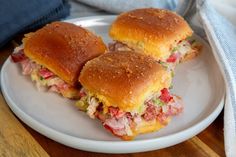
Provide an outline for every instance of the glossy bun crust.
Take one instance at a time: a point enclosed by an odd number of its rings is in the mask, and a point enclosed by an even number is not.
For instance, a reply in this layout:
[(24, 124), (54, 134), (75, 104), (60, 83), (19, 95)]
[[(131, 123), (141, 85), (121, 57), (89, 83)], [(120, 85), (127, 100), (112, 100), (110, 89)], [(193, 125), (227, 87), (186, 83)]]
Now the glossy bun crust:
[(145, 99), (153, 93), (159, 91), (164, 88), (168, 88), (171, 83), (171, 73), (167, 69), (157, 62), (151, 57), (140, 53), (136, 53), (129, 51), (120, 51), (118, 52), (110, 52), (102, 55), (86, 63), (80, 75), (79, 80), (83, 87), (91, 94), (95, 95), (104, 105), (104, 107), (112, 106), (117, 107), (126, 112), (135, 111), (144, 103)]
[(113, 23), (110, 29), (109, 34), (114, 40), (119, 41), (127, 45), (131, 48), (137, 51), (143, 52), (152, 56), (159, 60), (160, 59), (165, 59), (170, 56), (171, 52), (170, 50), (181, 40), (185, 39), (186, 37), (191, 36), (193, 32), (185, 20), (180, 16), (173, 12), (167, 10), (150, 8), (146, 8), (144, 9), (138, 9), (127, 12), (120, 15), (117, 18)]
[(24, 51), (25, 55), (37, 63), (43, 65), (69, 84), (74, 85), (78, 83), (77, 80), (80, 72), (84, 64), (89, 60), (100, 55), (106, 51), (106, 47), (101, 38), (96, 36), (87, 30), (79, 26), (72, 24), (64, 22), (53, 22), (40, 29), (34, 33), (30, 33), (23, 39)]

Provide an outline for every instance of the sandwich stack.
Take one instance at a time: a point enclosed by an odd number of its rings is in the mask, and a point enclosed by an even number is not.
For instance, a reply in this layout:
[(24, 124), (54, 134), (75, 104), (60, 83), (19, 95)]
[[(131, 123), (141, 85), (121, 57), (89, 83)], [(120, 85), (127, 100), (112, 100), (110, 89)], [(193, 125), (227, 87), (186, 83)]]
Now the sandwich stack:
[(75, 104), (79, 110), (83, 111), (91, 118), (99, 120), (104, 127), (114, 135), (124, 140), (133, 140), (137, 135), (157, 131), (169, 124), (172, 118), (183, 111), (183, 103), (180, 97), (171, 93), (170, 90), (172, 86), (173, 71), (180, 62), (193, 58), (199, 54), (201, 47), (197, 42), (191, 39), (193, 32), (185, 20), (175, 13), (167, 10), (150, 8), (131, 10), (119, 15), (110, 27), (109, 35), (115, 42), (109, 44), (108, 49), (100, 37), (82, 27), (72, 24), (64, 22), (54, 22), (32, 33), (26, 35), (21, 46), (17, 47), (11, 57), (13, 62), (20, 63), (23, 75), (29, 75), (32, 81), (36, 82), (38, 88), (45, 88), (50, 91), (58, 93), (64, 97), (77, 100)]

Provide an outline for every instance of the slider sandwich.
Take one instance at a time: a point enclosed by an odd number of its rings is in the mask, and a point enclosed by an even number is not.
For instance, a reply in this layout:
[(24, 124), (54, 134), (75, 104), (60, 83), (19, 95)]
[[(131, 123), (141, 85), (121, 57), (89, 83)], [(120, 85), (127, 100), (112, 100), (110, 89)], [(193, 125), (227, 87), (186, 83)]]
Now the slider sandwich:
[(188, 38), (192, 36), (193, 32), (185, 20), (180, 16), (174, 12), (167, 10), (161, 9), (147, 8), (142, 9), (138, 9), (127, 12), (120, 14), (112, 24), (110, 28), (109, 33), (110, 37), (115, 41), (110, 44), (109, 48), (111, 51), (118, 50), (118, 51), (127, 50), (139, 52), (144, 53), (153, 57), (162, 63), (168, 63), (172, 65), (177, 63), (181, 61), (187, 60), (193, 58), (199, 54), (200, 49), (200, 45), (196, 41)]
[(11, 57), (13, 61), (21, 64), (22, 68), (22, 73), (25, 75), (30, 75), (32, 80), (32, 81), (36, 82), (37, 87), (45, 87), (51, 91), (59, 93), (67, 98), (79, 98), (78, 81), (79, 74), (83, 66), (87, 61), (104, 53), (106, 49), (106, 47), (101, 38), (96, 36), (92, 33), (85, 29), (79, 26), (72, 24), (64, 22), (54, 22), (49, 24), (33, 33), (26, 34), (23, 40), (23, 44), (15, 49)]
[(87, 62), (83, 68), (79, 77), (79, 81), (83, 87), (80, 92), (80, 99), (76, 102), (76, 106), (81, 110), (87, 113), (89, 117), (99, 119), (104, 127), (116, 136), (117, 136), (124, 140), (132, 140), (136, 135), (156, 131), (166, 126), (170, 121), (172, 116), (178, 115), (183, 109), (183, 105), (181, 99), (174, 95), (170, 94), (169, 89), (172, 79), (171, 72), (151, 57), (140, 53), (135, 53), (131, 51), (118, 51), (104, 54), (94, 59)]

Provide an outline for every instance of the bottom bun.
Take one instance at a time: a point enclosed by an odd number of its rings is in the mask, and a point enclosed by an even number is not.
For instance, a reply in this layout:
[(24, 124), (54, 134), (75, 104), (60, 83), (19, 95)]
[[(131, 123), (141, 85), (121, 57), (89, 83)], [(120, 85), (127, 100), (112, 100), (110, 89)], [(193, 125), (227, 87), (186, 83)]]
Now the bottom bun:
[[(136, 129), (131, 131), (133, 131), (133, 135), (131, 136), (126, 136), (128, 135), (122, 136), (119, 137), (123, 140), (130, 141), (128, 140), (133, 140), (136, 136), (140, 134), (144, 134), (158, 131), (163, 128), (167, 125), (168, 125), (171, 120), (171, 117), (168, 117), (165, 121), (161, 123), (157, 120), (149, 121), (144, 121), (144, 120), (135, 128)], [(116, 134), (115, 136), (117, 136)]]

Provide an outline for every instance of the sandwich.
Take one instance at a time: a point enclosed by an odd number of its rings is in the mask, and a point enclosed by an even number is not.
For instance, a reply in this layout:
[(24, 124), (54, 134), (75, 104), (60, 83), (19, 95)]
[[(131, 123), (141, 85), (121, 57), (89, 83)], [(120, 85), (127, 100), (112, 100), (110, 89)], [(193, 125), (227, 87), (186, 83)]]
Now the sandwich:
[(112, 51), (122, 51), (126, 50), (144, 53), (153, 57), (161, 63), (172, 65), (180, 62), (186, 60), (193, 58), (199, 54), (201, 47), (199, 43), (194, 40), (190, 38), (192, 36), (193, 32), (187, 22), (180, 16), (174, 12), (168, 10), (152, 8), (145, 8), (143, 9), (138, 9), (127, 12), (120, 14), (112, 24), (109, 31), (109, 36), (115, 41), (112, 43), (110, 43), (109, 48)]
[(83, 68), (79, 77), (79, 81), (83, 87), (80, 91), (80, 98), (76, 103), (76, 105), (80, 110), (85, 112), (91, 118), (98, 118), (104, 127), (114, 135), (124, 140), (133, 140), (137, 135), (156, 131), (166, 126), (170, 121), (172, 117), (181, 113), (183, 109), (183, 104), (180, 97), (173, 95), (169, 92), (169, 88), (171, 85), (172, 76), (170, 71), (151, 57), (140, 53), (135, 53), (131, 51), (117, 51), (113, 52), (109, 52), (87, 62)]
[(64, 97), (74, 99), (79, 98), (79, 85), (77, 80), (80, 72), (84, 64), (89, 60), (102, 54), (106, 51), (106, 47), (101, 38), (95, 35), (89, 31), (79, 26), (70, 23), (62, 22), (54, 22), (47, 25), (33, 33), (26, 34), (22, 45), (16, 48), (11, 56), (13, 62), (20, 63), (22, 67), (22, 73), (25, 75), (30, 75), (32, 80), (32, 81), (36, 82), (37, 87), (43, 87), (48, 90), (56, 92), (60, 94)]

